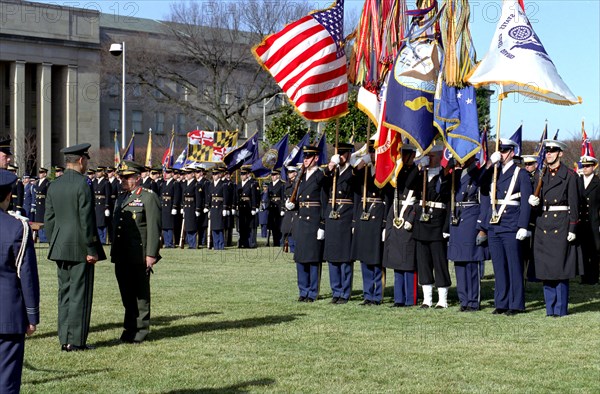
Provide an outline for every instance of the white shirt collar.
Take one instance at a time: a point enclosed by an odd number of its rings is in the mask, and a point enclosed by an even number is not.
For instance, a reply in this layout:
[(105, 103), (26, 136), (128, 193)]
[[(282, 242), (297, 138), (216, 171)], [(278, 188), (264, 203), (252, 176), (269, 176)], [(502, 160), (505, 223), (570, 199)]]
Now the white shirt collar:
[(511, 168), (514, 163), (515, 162), (511, 159), (509, 162), (502, 166), (502, 173), (506, 173), (506, 171), (507, 171)]
[(583, 175), (584, 185), (586, 190), (594, 176), (593, 172), (592, 174), (588, 175), (590, 176)]

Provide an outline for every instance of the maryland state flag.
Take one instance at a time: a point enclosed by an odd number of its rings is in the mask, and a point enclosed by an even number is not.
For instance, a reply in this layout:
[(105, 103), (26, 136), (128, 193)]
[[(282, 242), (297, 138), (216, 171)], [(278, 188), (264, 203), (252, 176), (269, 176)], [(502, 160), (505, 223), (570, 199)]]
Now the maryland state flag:
[(188, 160), (191, 162), (204, 162), (217, 163), (222, 162), (224, 157), (233, 150), (237, 142), (238, 132), (218, 131), (211, 132), (207, 131), (195, 130), (188, 133)]

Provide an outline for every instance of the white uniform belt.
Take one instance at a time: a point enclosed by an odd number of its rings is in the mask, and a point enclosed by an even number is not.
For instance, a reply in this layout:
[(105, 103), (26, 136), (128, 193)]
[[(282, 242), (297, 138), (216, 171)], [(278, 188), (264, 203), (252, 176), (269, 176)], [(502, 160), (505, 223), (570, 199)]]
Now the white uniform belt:
[(497, 200), (497, 204), (502, 205), (518, 206), (521, 205), (520, 200), (513, 200), (499, 199), (501, 200)]
[[(446, 204), (440, 202), (436, 202), (426, 201), (426, 206), (433, 208), (440, 209), (444, 209), (446, 208)], [(419, 203), (421, 206), (423, 202), (421, 201)]]
[(466, 207), (477, 206), (480, 204), (477, 202), (457, 202), (456, 205), (458, 207)]
[(541, 209), (543, 209), (543, 211), (569, 211), (569, 206), (545, 206)]

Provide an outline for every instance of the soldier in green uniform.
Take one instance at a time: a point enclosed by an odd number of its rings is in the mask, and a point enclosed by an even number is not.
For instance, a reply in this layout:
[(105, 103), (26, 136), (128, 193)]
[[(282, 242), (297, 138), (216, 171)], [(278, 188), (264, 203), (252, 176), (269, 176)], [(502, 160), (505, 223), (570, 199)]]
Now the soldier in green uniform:
[(94, 273), (94, 264), (106, 258), (98, 237), (94, 209), (94, 200), (91, 186), (85, 174), (88, 165), (90, 144), (86, 143), (65, 148), (60, 151), (64, 154), (67, 168), (63, 175), (50, 184), (46, 197), (45, 225), (46, 234), (49, 239), (49, 259), (56, 262), (58, 278), (58, 334), (63, 351), (74, 351), (92, 349), (86, 343), (89, 330), (93, 293)]
[(125, 312), (121, 341), (128, 343), (141, 343), (149, 333), (150, 321), (150, 276), (153, 266), (160, 260), (161, 211), (159, 198), (155, 193), (148, 189), (141, 187), (141, 173), (144, 167), (132, 162), (124, 161), (119, 170), (123, 189), (115, 205), (114, 216), (114, 238), (111, 250), (111, 258), (115, 266), (115, 272)]

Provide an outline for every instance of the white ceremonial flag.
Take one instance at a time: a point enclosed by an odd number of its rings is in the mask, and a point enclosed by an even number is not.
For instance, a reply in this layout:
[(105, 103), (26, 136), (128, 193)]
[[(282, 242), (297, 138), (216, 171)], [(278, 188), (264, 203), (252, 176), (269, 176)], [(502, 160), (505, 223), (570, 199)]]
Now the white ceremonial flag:
[(493, 84), (502, 85), (504, 93), (502, 97), (506, 97), (507, 93), (519, 93), (539, 100), (561, 105), (572, 105), (581, 103), (582, 99), (574, 95), (559, 75), (553, 63), (522, 9), (515, 0), (504, 0), (502, 14), (488, 52), (481, 62), (473, 69), (467, 78), (468, 82), (477, 87)]

